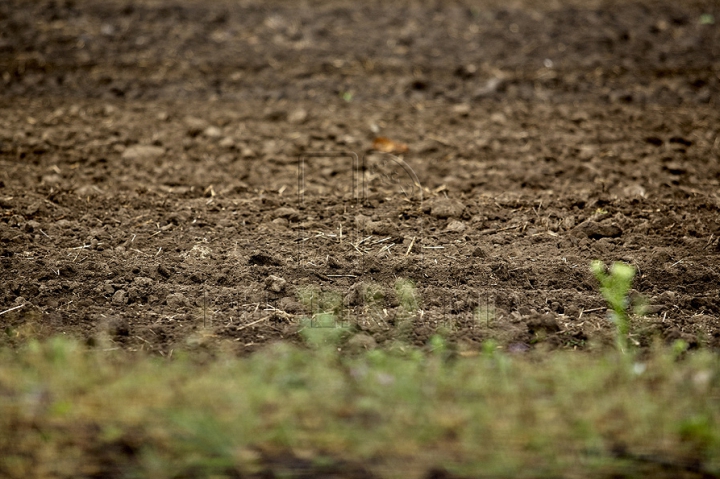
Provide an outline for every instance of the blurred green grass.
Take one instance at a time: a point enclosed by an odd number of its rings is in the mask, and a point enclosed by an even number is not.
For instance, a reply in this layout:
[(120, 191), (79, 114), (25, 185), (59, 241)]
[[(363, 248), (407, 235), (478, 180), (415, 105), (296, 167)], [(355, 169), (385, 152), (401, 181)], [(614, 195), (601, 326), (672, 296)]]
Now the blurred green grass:
[(687, 352), (660, 347), (633, 357), (610, 352), (592, 354), (571, 352), (508, 354), (490, 345), (477, 356), (461, 357), (443, 347), (441, 338), (433, 338), (431, 351), (405, 346), (341, 356), (332, 344), (306, 348), (278, 342), (248, 357), (221, 356), (211, 359), (179, 354), (171, 360), (119, 351), (105, 352), (90, 349), (72, 340), (57, 338), (0, 351), (0, 476), (5, 477), (268, 477), (320, 476), (331, 471), (363, 470), (367, 477), (424, 477), (437, 467), (461, 477), (687, 477), (720, 475), (720, 365), (717, 354), (707, 351)]

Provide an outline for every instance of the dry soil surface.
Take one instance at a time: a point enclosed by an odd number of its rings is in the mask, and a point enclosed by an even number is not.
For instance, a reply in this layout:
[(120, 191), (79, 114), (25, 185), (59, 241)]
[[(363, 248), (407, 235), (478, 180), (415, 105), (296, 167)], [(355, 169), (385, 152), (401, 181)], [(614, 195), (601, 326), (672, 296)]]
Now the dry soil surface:
[[(169, 354), (176, 348), (227, 349), (243, 354), (278, 338), (297, 340), (305, 318), (327, 310), (358, 334), (342, 348), (369, 348), (401, 337), (422, 345), (440, 328), (461, 351), (474, 351), (489, 337), (516, 352), (536, 347), (585, 348), (611, 341), (612, 327), (588, 264), (595, 259), (627, 262), (638, 268), (632, 296), (645, 298), (647, 315), (634, 319), (632, 340), (641, 345), (683, 339), (693, 345), (720, 346), (720, 6), (712, 1), (483, 2), (479, 1), (194, 1), (6, 0), (0, 3), (0, 319), (5, 344), (31, 337), (68, 333), (99, 345)], [(414, 299), (396, 293), (398, 278), (414, 281)]]

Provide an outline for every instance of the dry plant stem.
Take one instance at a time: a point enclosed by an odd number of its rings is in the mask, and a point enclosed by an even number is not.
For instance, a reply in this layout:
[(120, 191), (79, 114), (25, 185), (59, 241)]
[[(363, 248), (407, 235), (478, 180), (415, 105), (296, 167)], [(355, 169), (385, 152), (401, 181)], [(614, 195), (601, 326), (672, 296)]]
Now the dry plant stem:
[(408, 256), (410, 253), (414, 245), (416, 239), (415, 235), (412, 239), (410, 244), (405, 254), (405, 256)]
[(3, 315), (7, 313), (21, 308), (25, 306), (27, 304), (23, 304), (6, 310), (1, 312), (0, 311), (0, 315)]
[(255, 325), (268, 319), (271, 318), (271, 315), (268, 315), (255, 321), (242, 326), (237, 328), (236, 331), (244, 330), (245, 329)]

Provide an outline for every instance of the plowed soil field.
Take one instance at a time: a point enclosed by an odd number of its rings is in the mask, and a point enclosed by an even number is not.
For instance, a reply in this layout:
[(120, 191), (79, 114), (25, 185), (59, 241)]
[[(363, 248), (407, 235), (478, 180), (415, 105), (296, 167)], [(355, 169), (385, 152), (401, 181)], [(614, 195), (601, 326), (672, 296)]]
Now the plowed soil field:
[(356, 333), (346, 347), (369, 348), (398, 339), (401, 321), (405, 340), (422, 345), (440, 329), (460, 351), (474, 351), (489, 337), (511, 350), (600, 347), (612, 341), (613, 328), (589, 266), (591, 260), (623, 261), (637, 268), (632, 297), (644, 298), (646, 315), (634, 318), (631, 339), (641, 346), (682, 339), (693, 345), (720, 345), (720, 4), (710, 1), (363, 1), (40, 0), (6, 0), (0, 3), (0, 319), (5, 344), (63, 333), (95, 342), (104, 334), (114, 347), (168, 354), (178, 348), (223, 349), (245, 354), (274, 339), (299, 340), (298, 331), (326, 312)]

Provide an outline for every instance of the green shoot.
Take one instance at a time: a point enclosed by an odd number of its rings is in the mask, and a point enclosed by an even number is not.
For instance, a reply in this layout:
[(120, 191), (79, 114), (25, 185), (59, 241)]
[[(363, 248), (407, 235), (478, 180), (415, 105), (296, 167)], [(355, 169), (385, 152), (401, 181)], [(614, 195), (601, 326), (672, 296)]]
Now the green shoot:
[(610, 317), (616, 326), (616, 344), (621, 352), (627, 352), (628, 344), (628, 337), (630, 330), (630, 317), (628, 311), (630, 303), (628, 295), (636, 271), (633, 266), (619, 262), (614, 262), (610, 268), (608, 273), (604, 264), (602, 261), (596, 260), (591, 263), (591, 269), (600, 284), (600, 292), (608, 304), (610, 311)]
[(398, 337), (406, 341), (412, 330), (412, 321), (419, 309), (415, 283), (411, 279), (398, 278), (395, 283), (395, 292), (399, 305), (396, 321), (397, 333)]
[(297, 295), (299, 300), (309, 314), (300, 321), (301, 326), (300, 335), (308, 344), (317, 347), (337, 344), (343, 336), (347, 334), (348, 330), (343, 323), (342, 297), (339, 293), (331, 291), (324, 291), (311, 287), (299, 289)]
[(415, 284), (412, 280), (402, 278), (398, 278), (395, 283), (395, 292), (401, 308), (406, 314), (414, 315), (418, 308), (418, 303)]

